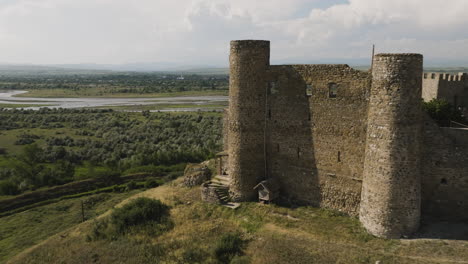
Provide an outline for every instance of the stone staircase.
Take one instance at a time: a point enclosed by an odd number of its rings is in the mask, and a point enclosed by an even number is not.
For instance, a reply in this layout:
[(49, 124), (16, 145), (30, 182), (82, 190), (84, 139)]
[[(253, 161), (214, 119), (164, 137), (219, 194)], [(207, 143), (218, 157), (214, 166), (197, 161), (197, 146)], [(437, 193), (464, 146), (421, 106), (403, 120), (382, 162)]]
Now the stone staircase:
[(230, 201), (229, 190), (230, 180), (229, 176), (225, 175), (218, 175), (214, 177), (209, 181), (202, 185), (202, 189), (203, 188), (208, 191), (205, 192), (207, 197), (204, 200), (211, 202), (216, 202), (224, 206), (234, 209), (239, 207), (240, 203), (233, 203)]

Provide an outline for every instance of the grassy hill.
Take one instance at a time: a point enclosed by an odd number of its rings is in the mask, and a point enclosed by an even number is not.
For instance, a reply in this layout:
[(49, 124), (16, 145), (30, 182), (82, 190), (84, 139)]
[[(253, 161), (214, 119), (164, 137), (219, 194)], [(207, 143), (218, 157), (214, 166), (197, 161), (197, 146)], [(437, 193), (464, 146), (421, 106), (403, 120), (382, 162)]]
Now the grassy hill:
[(124, 199), (135, 194), (139, 190), (135, 190), (130, 192), (116, 193), (104, 193), (71, 199), (64, 200), (54, 203), (29, 209), (29, 210), (0, 218), (0, 263), (4, 263), (8, 259), (28, 248), (46, 239), (51, 236), (67, 229), (81, 223), (82, 219), (81, 201), (84, 203), (84, 211), (86, 219), (91, 219), (105, 212)]
[(407, 240), (388, 240), (376, 238), (367, 234), (357, 219), (348, 217), (332, 211), (310, 207), (288, 208), (272, 205), (263, 205), (256, 203), (245, 203), (239, 208), (234, 210), (200, 201), (200, 189), (181, 187), (181, 178), (168, 184), (137, 194), (121, 203), (119, 207), (138, 197), (146, 197), (160, 200), (170, 207), (170, 225), (162, 232), (156, 232), (157, 226), (150, 226), (143, 232), (135, 233), (131, 232), (109, 239), (89, 239), (99, 221), (109, 218), (110, 211), (96, 219), (88, 221), (55, 235), (11, 259), (8, 263), (228, 263), (223, 254), (228, 254), (231, 263), (377, 263), (451, 263), (468, 263), (468, 240), (417, 239)]

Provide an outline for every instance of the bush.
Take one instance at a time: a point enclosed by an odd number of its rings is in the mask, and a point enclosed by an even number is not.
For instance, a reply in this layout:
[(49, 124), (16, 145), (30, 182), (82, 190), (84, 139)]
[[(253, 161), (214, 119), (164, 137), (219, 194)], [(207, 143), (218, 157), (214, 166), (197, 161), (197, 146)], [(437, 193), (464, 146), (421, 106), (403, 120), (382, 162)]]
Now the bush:
[(182, 254), (183, 263), (204, 263), (204, 261), (206, 257), (206, 252), (199, 248), (195, 248), (189, 247), (185, 249)]
[(236, 256), (240, 256), (242, 253), (243, 240), (242, 239), (238, 233), (234, 233), (236, 234), (229, 234), (223, 235), (216, 245), (214, 252), (217, 260), (222, 263), (229, 263), (231, 259), (235, 257)]
[(154, 188), (159, 186), (159, 183), (154, 179), (148, 179), (145, 183), (144, 187), (147, 188)]
[(446, 101), (442, 99), (433, 99), (428, 102), (423, 102), (423, 107), (424, 111), (428, 113), (431, 118), (435, 120), (441, 126), (450, 126), (450, 121), (463, 122), (463, 118), (462, 113), (451, 104)]
[(138, 225), (147, 224), (155, 224), (162, 223), (166, 219), (169, 214), (169, 207), (161, 202), (162, 201), (146, 198), (138, 198), (120, 208), (115, 209), (111, 215), (111, 223), (115, 226), (117, 233), (126, 233), (130, 228)]
[(0, 195), (15, 195), (20, 193), (20, 192), (17, 185), (14, 183), (8, 180), (2, 180), (4, 181), (0, 181)]
[(7, 150), (4, 148), (0, 148), (0, 155), (6, 155), (7, 154)]
[(123, 191), (122, 189), (124, 189), (122, 187), (118, 185), (114, 185), (112, 189), (114, 191), (112, 192), (119, 193)]
[(133, 181), (129, 181), (126, 185), (125, 190), (128, 191), (133, 190), (138, 188), (136, 187), (138, 187), (136, 182), (132, 180)]

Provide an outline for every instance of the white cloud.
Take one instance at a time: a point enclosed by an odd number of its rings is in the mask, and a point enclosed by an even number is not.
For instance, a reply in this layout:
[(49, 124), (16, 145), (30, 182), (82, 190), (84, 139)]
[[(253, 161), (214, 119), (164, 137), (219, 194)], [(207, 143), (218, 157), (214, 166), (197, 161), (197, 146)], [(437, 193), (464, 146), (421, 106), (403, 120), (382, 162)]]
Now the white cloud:
[(443, 1), (439, 0), (287, 0), (179, 0), (175, 1), (137, 0), (0, 0), (0, 61), (23, 63), (82, 63), (86, 62), (111, 63), (168, 61), (183, 64), (208, 64), (227, 65), (228, 40), (249, 38), (272, 40), (272, 60), (311, 61), (329, 58), (364, 58), (369, 56), (370, 46), (375, 43), (379, 51), (392, 52), (420, 52), (429, 58), (468, 59), (468, 54), (465, 50), (468, 42), (466, 27), (468, 19), (464, 12), (468, 9), (468, 0)]

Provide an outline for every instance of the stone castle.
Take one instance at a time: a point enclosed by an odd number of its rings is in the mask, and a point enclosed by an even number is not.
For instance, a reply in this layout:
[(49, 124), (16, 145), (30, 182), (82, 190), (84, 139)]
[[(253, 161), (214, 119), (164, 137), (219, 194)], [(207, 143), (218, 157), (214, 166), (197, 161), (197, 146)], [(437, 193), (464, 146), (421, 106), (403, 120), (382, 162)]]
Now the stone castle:
[[(409, 235), (418, 229), (422, 216), (435, 217), (454, 220), (468, 219), (468, 129), (441, 128), (420, 109), (422, 96), (426, 99), (448, 97), (460, 106), (468, 106), (467, 85), (456, 92), (447, 92), (448, 82), (466, 83), (467, 75), (443, 76), (431, 73), (423, 75), (423, 57), (419, 54), (378, 54), (374, 56), (371, 73), (355, 70), (346, 65), (269, 65), (270, 41), (249, 40), (231, 41), (230, 54), (230, 69), (229, 108), (225, 111), (224, 126), (224, 156), (220, 156), (221, 174), (227, 174), (229, 195), (232, 201), (257, 201), (258, 194), (254, 187), (263, 180), (274, 179), (279, 185), (280, 197), (296, 203), (323, 207), (341, 211), (353, 216), (358, 216), (363, 225), (370, 233), (380, 237), (393, 238)], [(423, 82), (431, 87), (423, 93)]]

